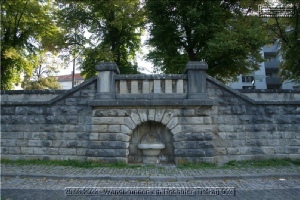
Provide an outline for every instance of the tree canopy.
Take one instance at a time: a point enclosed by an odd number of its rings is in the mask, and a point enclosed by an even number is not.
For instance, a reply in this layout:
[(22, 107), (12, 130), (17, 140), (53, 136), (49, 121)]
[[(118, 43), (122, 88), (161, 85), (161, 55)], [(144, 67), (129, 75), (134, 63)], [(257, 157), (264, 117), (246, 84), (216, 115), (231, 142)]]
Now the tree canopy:
[(25, 72), (30, 76), (34, 67), (30, 58), (32, 58), (34, 54), (38, 54), (40, 50), (48, 50), (55, 51), (60, 41), (61, 36), (59, 30), (55, 25), (51, 17), (51, 12), (49, 2), (41, 0), (20, 0), (8, 1), (2, 0), (1, 3), (1, 89), (12, 89), (14, 84), (20, 84), (21, 80), (20, 77), (21, 73)]
[(95, 65), (101, 61), (114, 61), (119, 66), (121, 73), (130, 73), (137, 72), (137, 65), (134, 59), (136, 53), (140, 47), (140, 39), (141, 31), (144, 20), (143, 10), (139, 0), (113, 0), (109, 1), (103, 0), (96, 1), (74, 0), (64, 0), (59, 1), (65, 5), (59, 12), (63, 27), (78, 29), (78, 27), (83, 27), (90, 34), (89, 38), (81, 34), (85, 38), (88, 43), (82, 52), (84, 59), (81, 69), (82, 69), (82, 74), (88, 77), (95, 75)]
[[(95, 75), (95, 65), (101, 61), (111, 61), (116, 62), (120, 69), (121, 73), (138, 73), (135, 57), (141, 46), (141, 35), (145, 27), (149, 27), (150, 38), (147, 42), (151, 49), (147, 57), (159, 71), (166, 73), (182, 73), (187, 61), (205, 60), (209, 65), (208, 73), (223, 82), (234, 81), (239, 74), (247, 74), (259, 69), (259, 64), (264, 61), (260, 53), (261, 47), (267, 44), (275, 37), (280, 38), (282, 59), (281, 72), (284, 79), (298, 81), (300, 76), (299, 13), (299, 3), (294, 0), (281, 0), (285, 3), (293, 3), (296, 8), (296, 17), (283, 19), (279, 18), (271, 18), (266, 22), (251, 12), (258, 10), (258, 5), (265, 0), (191, 0), (187, 1), (177, 0), (72, 0), (19, 0), (9, 1), (1, 0), (1, 89), (11, 89), (14, 84), (21, 84), (20, 74), (24, 73), (26, 78), (23, 84), (24, 88), (46, 88), (56, 84), (49, 74), (50, 79), (46, 81), (44, 76), (37, 76), (36, 72), (47, 65), (49, 71), (53, 66), (43, 64), (43, 57), (46, 52), (51, 52), (53, 56), (62, 49), (67, 50), (69, 57), (76, 60), (80, 67), (82, 74), (87, 78)], [(32, 82), (38, 82), (39, 86)]]
[(263, 60), (260, 54), (261, 47), (266, 43), (265, 32), (261, 25), (261, 19), (257, 17), (247, 15), (248, 9), (254, 6), (252, 1), (246, 1), (243, 6), (236, 1), (216, 1), (194, 0), (185, 1), (175, 0), (146, 0), (146, 9), (150, 26), (150, 33), (151, 37), (147, 43), (153, 48), (147, 58), (166, 73), (182, 73), (184, 67), (188, 60), (193, 61), (205, 59), (209, 66), (208, 73), (222, 81), (234, 80), (239, 74), (246, 74), (254, 70), (259, 69), (259, 65)]
[(287, 6), (291, 7), (294, 6), (294, 16), (289, 17), (285, 18), (276, 17), (276, 16), (270, 18), (264, 23), (264, 27), (268, 30), (270, 35), (274, 38), (279, 39), (280, 49), (280, 53), (282, 57), (282, 61), (280, 66), (281, 72), (281, 76), (284, 80), (288, 80), (300, 83), (300, 2), (293, 0), (282, 0), (281, 2), (283, 6)]

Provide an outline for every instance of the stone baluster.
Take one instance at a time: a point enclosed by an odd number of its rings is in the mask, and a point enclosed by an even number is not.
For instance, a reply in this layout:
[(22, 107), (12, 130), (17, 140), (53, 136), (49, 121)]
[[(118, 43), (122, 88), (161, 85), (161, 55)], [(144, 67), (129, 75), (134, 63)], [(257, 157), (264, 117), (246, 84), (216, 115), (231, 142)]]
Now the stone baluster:
[(113, 62), (101, 62), (97, 64), (95, 68), (98, 72), (97, 89), (97, 91), (96, 98), (101, 99), (115, 99), (115, 75), (120, 73), (118, 66)]
[(184, 73), (188, 75), (188, 88), (187, 86), (188, 98), (191, 99), (199, 99), (208, 98), (206, 84), (206, 71), (208, 68), (208, 66), (206, 62), (204, 61), (189, 61), (186, 66)]

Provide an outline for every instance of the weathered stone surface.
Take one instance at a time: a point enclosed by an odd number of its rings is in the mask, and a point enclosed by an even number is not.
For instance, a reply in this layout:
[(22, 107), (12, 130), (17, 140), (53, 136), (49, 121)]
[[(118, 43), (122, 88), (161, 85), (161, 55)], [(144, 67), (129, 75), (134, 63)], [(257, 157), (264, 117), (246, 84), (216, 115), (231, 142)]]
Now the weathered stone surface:
[(41, 146), (45, 147), (49, 147), (52, 146), (52, 141), (48, 140), (42, 140), (41, 142)]
[(199, 141), (195, 142), (196, 144), (196, 148), (198, 149), (201, 148), (199, 149), (206, 148), (214, 148), (214, 146), (212, 142), (210, 141)]
[(21, 154), (30, 155), (34, 153), (33, 148), (31, 147), (21, 147)]
[(91, 132), (99, 133), (106, 132), (107, 132), (107, 125), (92, 125), (91, 128)]
[(113, 133), (117, 133), (121, 132), (121, 125), (108, 125), (107, 132)]
[[(124, 118), (125, 117), (93, 117), (92, 120), (92, 124), (95, 125), (99, 124), (100, 125), (110, 125), (121, 124), (119, 125), (125, 124)], [(127, 117), (125, 118), (126, 120), (127, 118)]]
[(174, 135), (174, 140), (177, 141), (199, 141), (208, 140), (212, 140), (212, 135), (208, 133), (205, 133), (199, 132), (197, 133), (181, 133)]
[(210, 125), (194, 125), (192, 126), (188, 125), (182, 125), (182, 131), (187, 133), (192, 132), (211, 132), (213, 129), (214, 128)]
[(133, 122), (137, 125), (141, 124), (141, 120), (139, 115), (137, 111), (133, 110), (130, 115), (131, 118)]
[(211, 108), (205, 107), (202, 107), (195, 109), (195, 115), (200, 116), (210, 116), (211, 112)]
[(76, 148), (59, 148), (59, 152), (58, 150), (59, 154), (64, 155), (76, 155)]
[(192, 125), (199, 125), (204, 123), (204, 118), (202, 117), (178, 117), (178, 122), (179, 120), (180, 124), (187, 125), (185, 124)]
[(183, 141), (179, 142), (174, 142), (173, 145), (174, 143), (174, 148), (177, 149), (186, 149), (190, 148), (191, 149), (196, 148), (196, 142), (192, 141)]
[(94, 157), (116, 157), (127, 156), (128, 154), (128, 150), (126, 149), (88, 149), (86, 153), (87, 156)]
[(124, 121), (124, 124), (129, 128), (133, 130), (136, 126), (135, 124), (130, 117), (126, 117)]
[(137, 109), (138, 113), (140, 117), (141, 122), (146, 122), (148, 120), (147, 117), (147, 110), (145, 109)]
[(78, 141), (68, 141), (67, 146), (67, 147), (72, 148), (74, 148), (80, 146)]
[(4, 115), (14, 115), (15, 113), (16, 108), (14, 107), (3, 107), (2, 105), (1, 110), (1, 114)]
[(155, 120), (156, 122), (160, 122), (162, 119), (164, 115), (165, 110), (163, 109), (156, 109), (155, 116)]
[(240, 154), (240, 149), (237, 147), (233, 148), (227, 148), (227, 152), (229, 155), (233, 155)]
[(37, 147), (41, 146), (41, 140), (28, 140), (28, 146)]
[(181, 125), (178, 125), (174, 127), (171, 131), (172, 134), (174, 135), (182, 132), (182, 130)]
[(116, 136), (116, 140), (119, 141), (128, 142), (130, 140), (130, 136), (127, 135), (122, 133), (117, 133)]
[(92, 149), (119, 149), (128, 148), (129, 144), (128, 142), (114, 141), (91, 141), (89, 144), (89, 148)]
[(89, 139), (92, 140), (98, 140), (99, 138), (99, 133), (90, 133)]
[(161, 122), (166, 125), (168, 124), (171, 118), (173, 118), (173, 116), (172, 112), (171, 112), (168, 110), (166, 110), (163, 117)]
[(128, 128), (126, 125), (121, 125), (121, 133), (123, 133), (129, 135), (132, 133), (132, 129)]
[(99, 141), (115, 141), (116, 139), (116, 133), (100, 133), (99, 136)]
[(148, 109), (148, 113), (147, 117), (149, 121), (155, 121), (155, 111), (157, 110), (153, 109)]
[(175, 117), (171, 118), (171, 119), (167, 125), (166, 125), (169, 129), (173, 129), (177, 124), (178, 126), (178, 117)]

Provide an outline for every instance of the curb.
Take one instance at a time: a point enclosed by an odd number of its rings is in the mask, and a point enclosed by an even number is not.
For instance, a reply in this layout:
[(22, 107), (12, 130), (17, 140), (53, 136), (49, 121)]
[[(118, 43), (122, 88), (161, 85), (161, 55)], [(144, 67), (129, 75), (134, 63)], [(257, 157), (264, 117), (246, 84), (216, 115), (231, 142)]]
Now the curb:
[(36, 178), (59, 179), (68, 179), (91, 180), (130, 180), (153, 181), (183, 181), (206, 180), (229, 179), (246, 179), (269, 178), (300, 178), (300, 173), (296, 173), (274, 174), (255, 174), (233, 175), (219, 175), (197, 176), (122, 176), (100, 175), (95, 176), (73, 175), (57, 175), (35, 174), (25, 174), (3, 173), (2, 172), (1, 177), (8, 177), (31, 178)]

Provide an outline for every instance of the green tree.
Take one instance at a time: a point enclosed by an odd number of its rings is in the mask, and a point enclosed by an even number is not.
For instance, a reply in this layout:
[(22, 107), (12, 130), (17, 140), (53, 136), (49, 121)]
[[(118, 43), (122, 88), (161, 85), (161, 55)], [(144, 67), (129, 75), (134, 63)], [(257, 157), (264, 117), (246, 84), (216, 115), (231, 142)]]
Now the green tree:
[(35, 53), (39, 52), (40, 49), (47, 50), (57, 50), (61, 35), (51, 18), (51, 2), (44, 0), (17, 0), (11, 1), (5, 0), (1, 0), (1, 89), (4, 90), (13, 88), (13, 84), (17, 84), (21, 82), (20, 75), (23, 71), (30, 75), (32, 73), (33, 67), (31, 58), (33, 58)]
[(54, 55), (50, 52), (41, 52), (40, 54), (36, 55), (34, 55), (34, 58), (31, 58), (32, 63), (31, 63), (34, 69), (31, 75), (25, 73), (24, 80), (22, 83), (22, 87), (26, 90), (40, 89), (60, 89), (60, 86), (55, 76), (63, 66), (63, 61), (59, 59), (56, 55)]
[(280, 53), (282, 57), (282, 61), (280, 66), (280, 70), (281, 76), (284, 80), (288, 80), (300, 83), (300, 5), (299, 1), (291, 0), (282, 0), (281, 2), (284, 7), (289, 7), (294, 6), (295, 15), (292, 17), (283, 18), (274, 16), (267, 19), (263, 26), (268, 30), (270, 38), (275, 38), (279, 39), (280, 49)]
[(147, 43), (152, 47), (152, 51), (148, 55), (148, 60), (152, 61), (154, 65), (166, 73), (182, 73), (183, 70), (188, 60), (195, 61), (205, 59), (209, 66), (208, 73), (216, 78), (225, 82), (235, 80), (238, 75), (250, 73), (251, 71), (259, 69), (259, 63), (263, 61), (260, 53), (260, 49), (266, 42), (264, 34), (264, 30), (261, 25), (261, 19), (249, 13), (258, 5), (252, 3), (257, 1), (243, 1), (243, 5), (238, 2), (233, 0), (225, 1), (218, 1), (192, 0), (188, 1), (174, 0), (146, 0), (146, 10), (150, 26), (150, 33), (151, 37)]
[(140, 41), (141, 29), (144, 19), (143, 11), (139, 0), (103, 0), (95, 1), (73, 0), (63, 0), (59, 2), (63, 5), (59, 13), (61, 19), (63, 20), (62, 27), (75, 30), (80, 27), (91, 35), (86, 39), (87, 34), (81, 33), (78, 39), (82, 39), (88, 42), (82, 52), (84, 59), (82, 66), (82, 74), (88, 78), (95, 75), (96, 72), (94, 68), (97, 62), (102, 61), (114, 61), (119, 66), (121, 73), (132, 73), (137, 72), (137, 68), (135, 60), (135, 54), (140, 47)]

